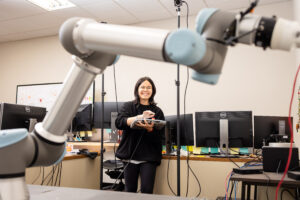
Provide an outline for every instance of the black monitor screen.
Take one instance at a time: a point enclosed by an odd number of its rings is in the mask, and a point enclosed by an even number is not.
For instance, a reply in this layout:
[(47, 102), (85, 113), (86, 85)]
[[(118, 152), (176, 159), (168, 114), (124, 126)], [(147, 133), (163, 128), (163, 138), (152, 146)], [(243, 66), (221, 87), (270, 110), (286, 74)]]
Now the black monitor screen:
[[(120, 111), (122, 107), (125, 102), (117, 102), (119, 103), (113, 102), (104, 102), (104, 126), (103, 128), (111, 128), (111, 113)], [(102, 128), (101, 122), (102, 122), (102, 102), (95, 102), (94, 105), (94, 128)]]
[[(180, 144), (181, 146), (188, 145), (194, 145), (193, 123), (193, 114), (187, 114), (183, 115), (180, 115)], [(171, 116), (166, 116), (165, 119), (167, 121), (168, 125), (165, 127), (169, 129), (171, 143), (175, 145), (177, 145), (177, 115), (173, 115)]]
[(92, 122), (93, 124), (92, 115), (92, 104), (82, 104), (78, 109), (76, 114), (74, 118), (73, 117), (72, 126), (72, 130), (73, 132), (80, 131), (88, 131), (92, 130)]
[(34, 120), (36, 122), (41, 122), (44, 118), (46, 114), (46, 108), (40, 107), (22, 105), (3, 103), (1, 104), (0, 105), (0, 128), (1, 130), (8, 129), (21, 128), (25, 128), (29, 131), (30, 121)]
[[(282, 136), (286, 136), (286, 141), (284, 142), (290, 142), (290, 130), (288, 122), (288, 117), (280, 116), (254, 116), (254, 147), (257, 149), (262, 148), (264, 141), (266, 146), (270, 142), (281, 142), (283, 138), (282, 137)], [(291, 116), (291, 121), (293, 125), (293, 119)]]
[(220, 119), (228, 119), (228, 133), (229, 147), (252, 147), (253, 145), (252, 117), (252, 111), (224, 111), (220, 112), (195, 112), (196, 134), (196, 147), (219, 147), (220, 143)]

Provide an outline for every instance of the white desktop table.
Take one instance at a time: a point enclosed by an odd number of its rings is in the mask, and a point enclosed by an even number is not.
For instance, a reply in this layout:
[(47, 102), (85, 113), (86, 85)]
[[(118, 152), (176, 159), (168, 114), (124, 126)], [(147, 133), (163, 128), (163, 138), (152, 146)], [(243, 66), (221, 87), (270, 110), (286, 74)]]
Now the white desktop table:
[(96, 200), (100, 199), (105, 200), (141, 200), (139, 199), (146, 200), (201, 200), (197, 198), (188, 198), (178, 197), (172, 196), (147, 194), (135, 193), (117, 192), (100, 190), (86, 189), (76, 188), (60, 187), (46, 186), (32, 185), (28, 185), (30, 196), (30, 200)]

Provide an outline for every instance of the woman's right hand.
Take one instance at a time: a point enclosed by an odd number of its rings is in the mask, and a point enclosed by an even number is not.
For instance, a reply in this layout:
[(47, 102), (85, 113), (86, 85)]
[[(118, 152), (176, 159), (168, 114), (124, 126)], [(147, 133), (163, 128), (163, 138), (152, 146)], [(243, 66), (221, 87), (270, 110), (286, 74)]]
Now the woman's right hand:
[(145, 110), (147, 111), (144, 111), (142, 115), (138, 115), (138, 119), (142, 119), (153, 118), (155, 115), (155, 113), (150, 110)]

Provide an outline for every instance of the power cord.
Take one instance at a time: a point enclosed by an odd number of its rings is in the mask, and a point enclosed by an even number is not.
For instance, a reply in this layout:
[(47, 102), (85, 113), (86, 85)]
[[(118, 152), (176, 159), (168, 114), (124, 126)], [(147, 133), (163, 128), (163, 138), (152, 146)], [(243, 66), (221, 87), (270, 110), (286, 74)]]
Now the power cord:
[[(114, 82), (115, 93), (116, 103), (117, 113), (119, 113), (118, 103), (117, 90), (116, 77), (115, 68), (115, 64), (113, 64), (113, 68)], [(114, 153), (115, 166), (117, 169), (117, 165), (116, 152), (116, 142), (118, 141), (115, 141), (114, 144), (114, 149), (113, 147)]]
[(169, 171), (170, 157), (168, 159), (167, 173), (167, 181), (169, 189), (170, 189), (174, 196), (176, 196), (176, 194), (173, 190), (170, 184), (169, 179)]
[(116, 77), (115, 68), (115, 64), (113, 64), (113, 68), (114, 82), (115, 92), (116, 104), (117, 112), (119, 113), (118, 103), (117, 90)]
[[(228, 156), (228, 158), (233, 164), (239, 168), (241, 167), (236, 163)], [(226, 154), (222, 149), (221, 147), (220, 149), (220, 146), (216, 143), (218, 148), (219, 148), (221, 152), (222, 154), (226, 155)]]
[(265, 173), (263, 173), (268, 179), (266, 191), (266, 194), (267, 200), (269, 200), (268, 191), (270, 181), (270, 177)]
[(37, 181), (41, 174), (42, 168), (43, 167), (39, 167), (39, 172), (37, 176), (33, 182), (31, 183), (33, 184)]
[(187, 15), (186, 19), (187, 29), (189, 26), (188, 22), (189, 12), (189, 6), (187, 2), (186, 1), (182, 1), (182, 3), (184, 3), (186, 5), (187, 9)]
[(110, 189), (113, 189), (117, 182), (119, 178), (123, 175), (125, 170), (131, 161), (140, 143), (143, 136), (143, 135), (142, 133), (137, 144), (133, 152), (132, 153), (132, 154), (129, 160), (123, 169), (123, 170), (120, 174), (116, 179), (116, 180), (112, 186), (111, 185)]
[(293, 199), (296, 199), (296, 196), (295, 196), (291, 193), (292, 192), (287, 189), (283, 189), (281, 192), (281, 198), (279, 199), (283, 200), (283, 194), (284, 192), (288, 192)]
[(288, 171), (290, 164), (292, 153), (292, 147), (294, 138), (293, 137), (293, 131), (292, 122), (291, 118), (292, 106), (294, 95), (296, 83), (300, 68), (300, 65), (299, 65), (295, 75), (292, 92), (289, 108), (289, 115), (288, 119), (290, 131), (290, 143), (288, 159), (286, 164), (284, 172), (282, 177), (276, 188), (276, 194), (275, 196), (276, 200), (277, 200), (279, 190), (284, 179)]
[[(199, 187), (199, 191), (196, 197), (199, 197), (201, 193), (201, 185), (199, 180), (194, 172), (191, 167), (189, 161), (189, 149), (187, 149), (187, 183), (186, 193), (186, 197), (188, 196), (189, 186), (189, 172), (191, 171), (197, 182)], [(185, 88), (184, 97), (184, 129), (186, 133), (186, 117), (185, 119), (186, 113), (186, 98), (187, 90), (189, 82), (189, 69), (187, 66), (187, 80)], [(181, 1), (186, 5), (187, 9), (187, 13), (186, 20), (187, 30), (189, 26), (188, 22), (189, 16), (189, 6), (187, 2), (185, 1)]]
[[(186, 117), (185, 119), (186, 113), (186, 98), (187, 90), (189, 82), (189, 69), (187, 66), (187, 79), (185, 88), (184, 97), (184, 127), (185, 133), (186, 131)], [(186, 159), (187, 165), (187, 180), (186, 193), (186, 197), (188, 196), (189, 184), (189, 171), (190, 167), (189, 162), (189, 150), (187, 147), (187, 161)], [(187, 28), (188, 30), (188, 24), (189, 8), (188, 3), (186, 1), (182, 1), (182, 3), (184, 3), (186, 5), (187, 9), (187, 15), (186, 20)]]

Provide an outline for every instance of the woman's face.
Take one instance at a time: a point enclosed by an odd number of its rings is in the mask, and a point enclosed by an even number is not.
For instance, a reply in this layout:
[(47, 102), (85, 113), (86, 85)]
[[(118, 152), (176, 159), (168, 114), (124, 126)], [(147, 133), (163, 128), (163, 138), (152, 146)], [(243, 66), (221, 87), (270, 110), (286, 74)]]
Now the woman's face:
[(150, 82), (146, 80), (143, 82), (142, 82), (138, 89), (138, 93), (140, 100), (149, 100), (152, 94), (152, 86)]

